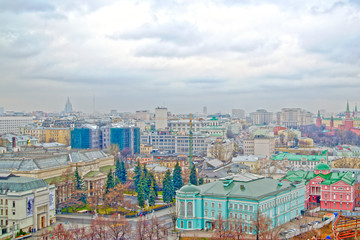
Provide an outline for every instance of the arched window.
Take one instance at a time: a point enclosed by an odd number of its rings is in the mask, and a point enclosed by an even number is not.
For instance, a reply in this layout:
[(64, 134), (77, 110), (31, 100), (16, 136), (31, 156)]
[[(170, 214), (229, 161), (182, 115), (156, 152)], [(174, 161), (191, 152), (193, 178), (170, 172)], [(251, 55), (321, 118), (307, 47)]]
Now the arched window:
[(185, 214), (185, 204), (186, 203), (182, 202), (180, 204), (180, 216), (184, 216)]
[(187, 215), (188, 217), (192, 217), (193, 215), (193, 203), (192, 202), (188, 202), (187, 205)]

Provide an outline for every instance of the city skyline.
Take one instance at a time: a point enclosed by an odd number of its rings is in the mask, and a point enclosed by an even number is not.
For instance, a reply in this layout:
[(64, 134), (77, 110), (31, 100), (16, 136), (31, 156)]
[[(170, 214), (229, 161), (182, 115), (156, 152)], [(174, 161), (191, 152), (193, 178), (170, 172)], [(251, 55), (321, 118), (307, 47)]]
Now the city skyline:
[(233, 1), (202, 1), (192, 2), (170, 1), (90, 1), (73, 3), (69, 1), (40, 1), (23, 2), (0, 2), (2, 24), (0, 34), (0, 54), (2, 79), (0, 83), (0, 105), (7, 110), (27, 110), (62, 111), (68, 95), (75, 111), (93, 112), (93, 98), (96, 97), (96, 111), (107, 112), (113, 109), (123, 112), (145, 109), (153, 110), (156, 106), (164, 105), (172, 112), (202, 112), (202, 107), (207, 106), (209, 112), (231, 112), (231, 108), (239, 108), (251, 112), (262, 108), (275, 112), (284, 107), (299, 107), (315, 113), (320, 109), (325, 109), (329, 112), (344, 112), (348, 99), (352, 109), (359, 100), (360, 76), (359, 62), (360, 44), (360, 4), (356, 1), (299, 1), (290, 4), (286, 1), (244, 1), (240, 4)]

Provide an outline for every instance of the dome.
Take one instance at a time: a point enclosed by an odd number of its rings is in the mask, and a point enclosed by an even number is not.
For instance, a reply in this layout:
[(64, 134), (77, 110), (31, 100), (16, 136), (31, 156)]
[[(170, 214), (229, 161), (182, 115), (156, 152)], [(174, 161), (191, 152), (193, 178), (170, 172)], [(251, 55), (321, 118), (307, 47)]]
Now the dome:
[(314, 169), (315, 170), (330, 170), (330, 168), (327, 164), (323, 163), (319, 163), (321, 164), (316, 165)]
[(189, 184), (182, 187), (179, 191), (183, 193), (193, 193), (200, 192), (200, 191), (196, 186), (189, 183)]

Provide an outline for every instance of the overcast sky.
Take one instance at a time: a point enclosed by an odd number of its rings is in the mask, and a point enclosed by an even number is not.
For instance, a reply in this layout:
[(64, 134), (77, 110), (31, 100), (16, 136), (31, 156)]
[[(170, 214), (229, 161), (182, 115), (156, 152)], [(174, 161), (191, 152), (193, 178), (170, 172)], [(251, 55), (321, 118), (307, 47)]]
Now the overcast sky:
[(289, 1), (285, 0), (209, 0), (205, 1), (137, 0), (61, 0), (57, 1), (41, 0), (0, 0), (0, 105), (7, 110), (27, 110), (62, 111), (68, 95), (75, 110), (92, 112), (94, 95), (96, 100), (96, 111), (106, 112), (113, 108), (122, 111), (131, 111), (146, 109), (153, 111), (156, 106), (165, 105), (173, 112), (201, 112), (203, 106), (207, 106), (209, 112), (227, 112), (234, 108), (242, 108), (248, 112), (261, 108), (276, 111), (283, 107), (301, 107), (314, 112), (318, 109), (326, 109), (330, 111), (344, 111), (348, 98), (352, 108), (357, 101), (360, 105), (360, 1), (308, 0)]

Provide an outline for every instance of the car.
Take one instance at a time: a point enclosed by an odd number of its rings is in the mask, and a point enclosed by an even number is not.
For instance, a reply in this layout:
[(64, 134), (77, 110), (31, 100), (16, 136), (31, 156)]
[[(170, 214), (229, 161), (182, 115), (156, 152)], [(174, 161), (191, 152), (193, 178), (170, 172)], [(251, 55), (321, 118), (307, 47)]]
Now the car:
[(307, 228), (309, 226), (305, 224), (304, 225), (300, 225), (300, 228)]
[(289, 229), (288, 231), (289, 233), (296, 232), (298, 230), (296, 229)]
[(287, 231), (283, 231), (285, 232), (282, 232), (278, 235), (283, 236), (284, 236), (288, 234), (290, 232)]

